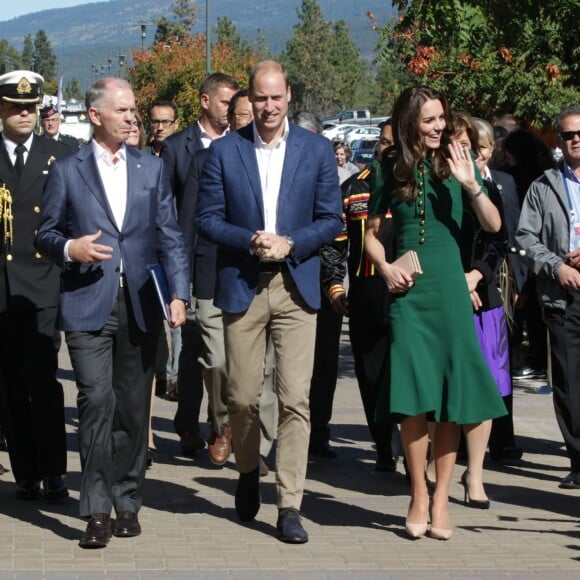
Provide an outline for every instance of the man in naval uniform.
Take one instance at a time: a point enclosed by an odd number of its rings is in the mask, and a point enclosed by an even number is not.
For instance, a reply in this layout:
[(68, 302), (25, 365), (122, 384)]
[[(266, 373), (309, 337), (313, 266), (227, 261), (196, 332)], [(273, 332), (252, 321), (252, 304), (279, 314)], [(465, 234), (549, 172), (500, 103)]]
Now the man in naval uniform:
[(0, 136), (0, 329), (0, 381), (2, 424), (6, 427), (9, 456), (16, 484), (16, 498), (32, 500), (39, 496), (41, 481), (45, 498), (52, 500), (68, 496), (62, 477), (66, 470), (66, 443), (63, 390), (56, 378), (59, 335), (55, 330), (59, 288), (59, 268), (35, 250), (33, 243), (39, 221), (44, 184), (53, 161), (69, 151), (64, 144), (33, 133), (37, 122), (37, 108), (42, 96), (43, 77), (31, 71), (13, 71), (0, 76), (0, 118), (4, 127)]

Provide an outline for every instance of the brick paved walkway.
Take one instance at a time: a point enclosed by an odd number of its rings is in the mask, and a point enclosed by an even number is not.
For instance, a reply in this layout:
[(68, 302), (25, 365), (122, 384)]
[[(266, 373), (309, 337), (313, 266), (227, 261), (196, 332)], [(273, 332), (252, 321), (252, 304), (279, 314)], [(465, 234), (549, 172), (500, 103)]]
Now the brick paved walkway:
[[(486, 473), (488, 493), (493, 503), (490, 510), (469, 509), (462, 504), (462, 490), (458, 483), (462, 468), (458, 464), (451, 490), (454, 537), (447, 543), (425, 538), (410, 542), (402, 529), (409, 499), (401, 465), (396, 474), (374, 473), (374, 454), (364, 423), (364, 418), (348, 352), (343, 335), (343, 353), (333, 419), (333, 443), (340, 457), (309, 463), (303, 511), (311, 542), (301, 546), (284, 545), (274, 537), (276, 517), (274, 478), (272, 473), (262, 480), (263, 505), (254, 524), (240, 526), (234, 513), (233, 496), (237, 476), (231, 463), (221, 470), (211, 465), (204, 451), (194, 460), (181, 456), (171, 422), (176, 403), (156, 399), (154, 425), (160, 457), (147, 475), (145, 505), (140, 515), (144, 531), (140, 537), (131, 539), (114, 538), (105, 550), (89, 551), (78, 549), (77, 540), (86, 523), (77, 517), (80, 466), (76, 438), (75, 390), (65, 353), (61, 354), (61, 377), (65, 386), (69, 437), (69, 473), (67, 481), (72, 497), (62, 505), (15, 501), (11, 472), (0, 477), (0, 578), (37, 579), (180, 579), (201, 578), (272, 579), (285, 578), (348, 579), (531, 578), (580, 578), (580, 491), (559, 490), (558, 481), (568, 470), (549, 395), (535, 394), (539, 382), (521, 384), (515, 389), (514, 404), (518, 441), (526, 453), (517, 465), (500, 467), (490, 464)], [(7, 454), (0, 451), (0, 463), (9, 466)]]

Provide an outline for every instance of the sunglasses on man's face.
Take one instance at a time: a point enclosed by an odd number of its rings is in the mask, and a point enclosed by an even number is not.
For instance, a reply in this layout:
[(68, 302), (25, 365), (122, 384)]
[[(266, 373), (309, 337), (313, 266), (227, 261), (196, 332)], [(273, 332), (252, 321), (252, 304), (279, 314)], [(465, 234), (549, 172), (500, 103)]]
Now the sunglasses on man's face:
[(575, 135), (576, 136), (580, 137), (580, 130), (575, 130), (577, 131), (563, 131), (559, 133), (561, 138), (565, 141), (569, 141), (573, 139)]

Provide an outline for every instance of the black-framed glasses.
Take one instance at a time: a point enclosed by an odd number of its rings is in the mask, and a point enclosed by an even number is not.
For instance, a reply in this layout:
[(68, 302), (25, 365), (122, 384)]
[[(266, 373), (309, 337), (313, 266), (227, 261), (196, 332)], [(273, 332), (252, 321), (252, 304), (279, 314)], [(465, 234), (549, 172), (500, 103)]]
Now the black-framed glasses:
[(175, 123), (175, 120), (169, 120), (165, 119), (163, 120), (151, 120), (151, 125), (153, 126), (157, 126), (162, 125), (163, 127), (167, 127)]
[(573, 139), (574, 137), (575, 136), (580, 137), (580, 130), (575, 130), (577, 131), (561, 131), (559, 134), (561, 138), (565, 141), (569, 141)]

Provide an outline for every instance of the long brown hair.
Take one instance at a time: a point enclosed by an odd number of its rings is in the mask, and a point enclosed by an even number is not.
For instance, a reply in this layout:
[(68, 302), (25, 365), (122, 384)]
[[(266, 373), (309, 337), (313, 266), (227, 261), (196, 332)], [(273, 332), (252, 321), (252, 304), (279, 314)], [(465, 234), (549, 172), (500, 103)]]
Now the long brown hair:
[(438, 180), (443, 180), (449, 177), (450, 172), (445, 153), (452, 126), (450, 109), (445, 96), (426, 86), (416, 86), (407, 89), (399, 96), (393, 108), (392, 123), (394, 145), (392, 149), (385, 152), (387, 158), (394, 158), (393, 175), (395, 182), (394, 193), (399, 200), (411, 201), (417, 198), (417, 186), (415, 172), (417, 165), (425, 158), (427, 150), (421, 138), (419, 127), (419, 121), (422, 106), (429, 100), (439, 100), (443, 108), (446, 126), (442, 136), (441, 146), (434, 152), (433, 177)]

